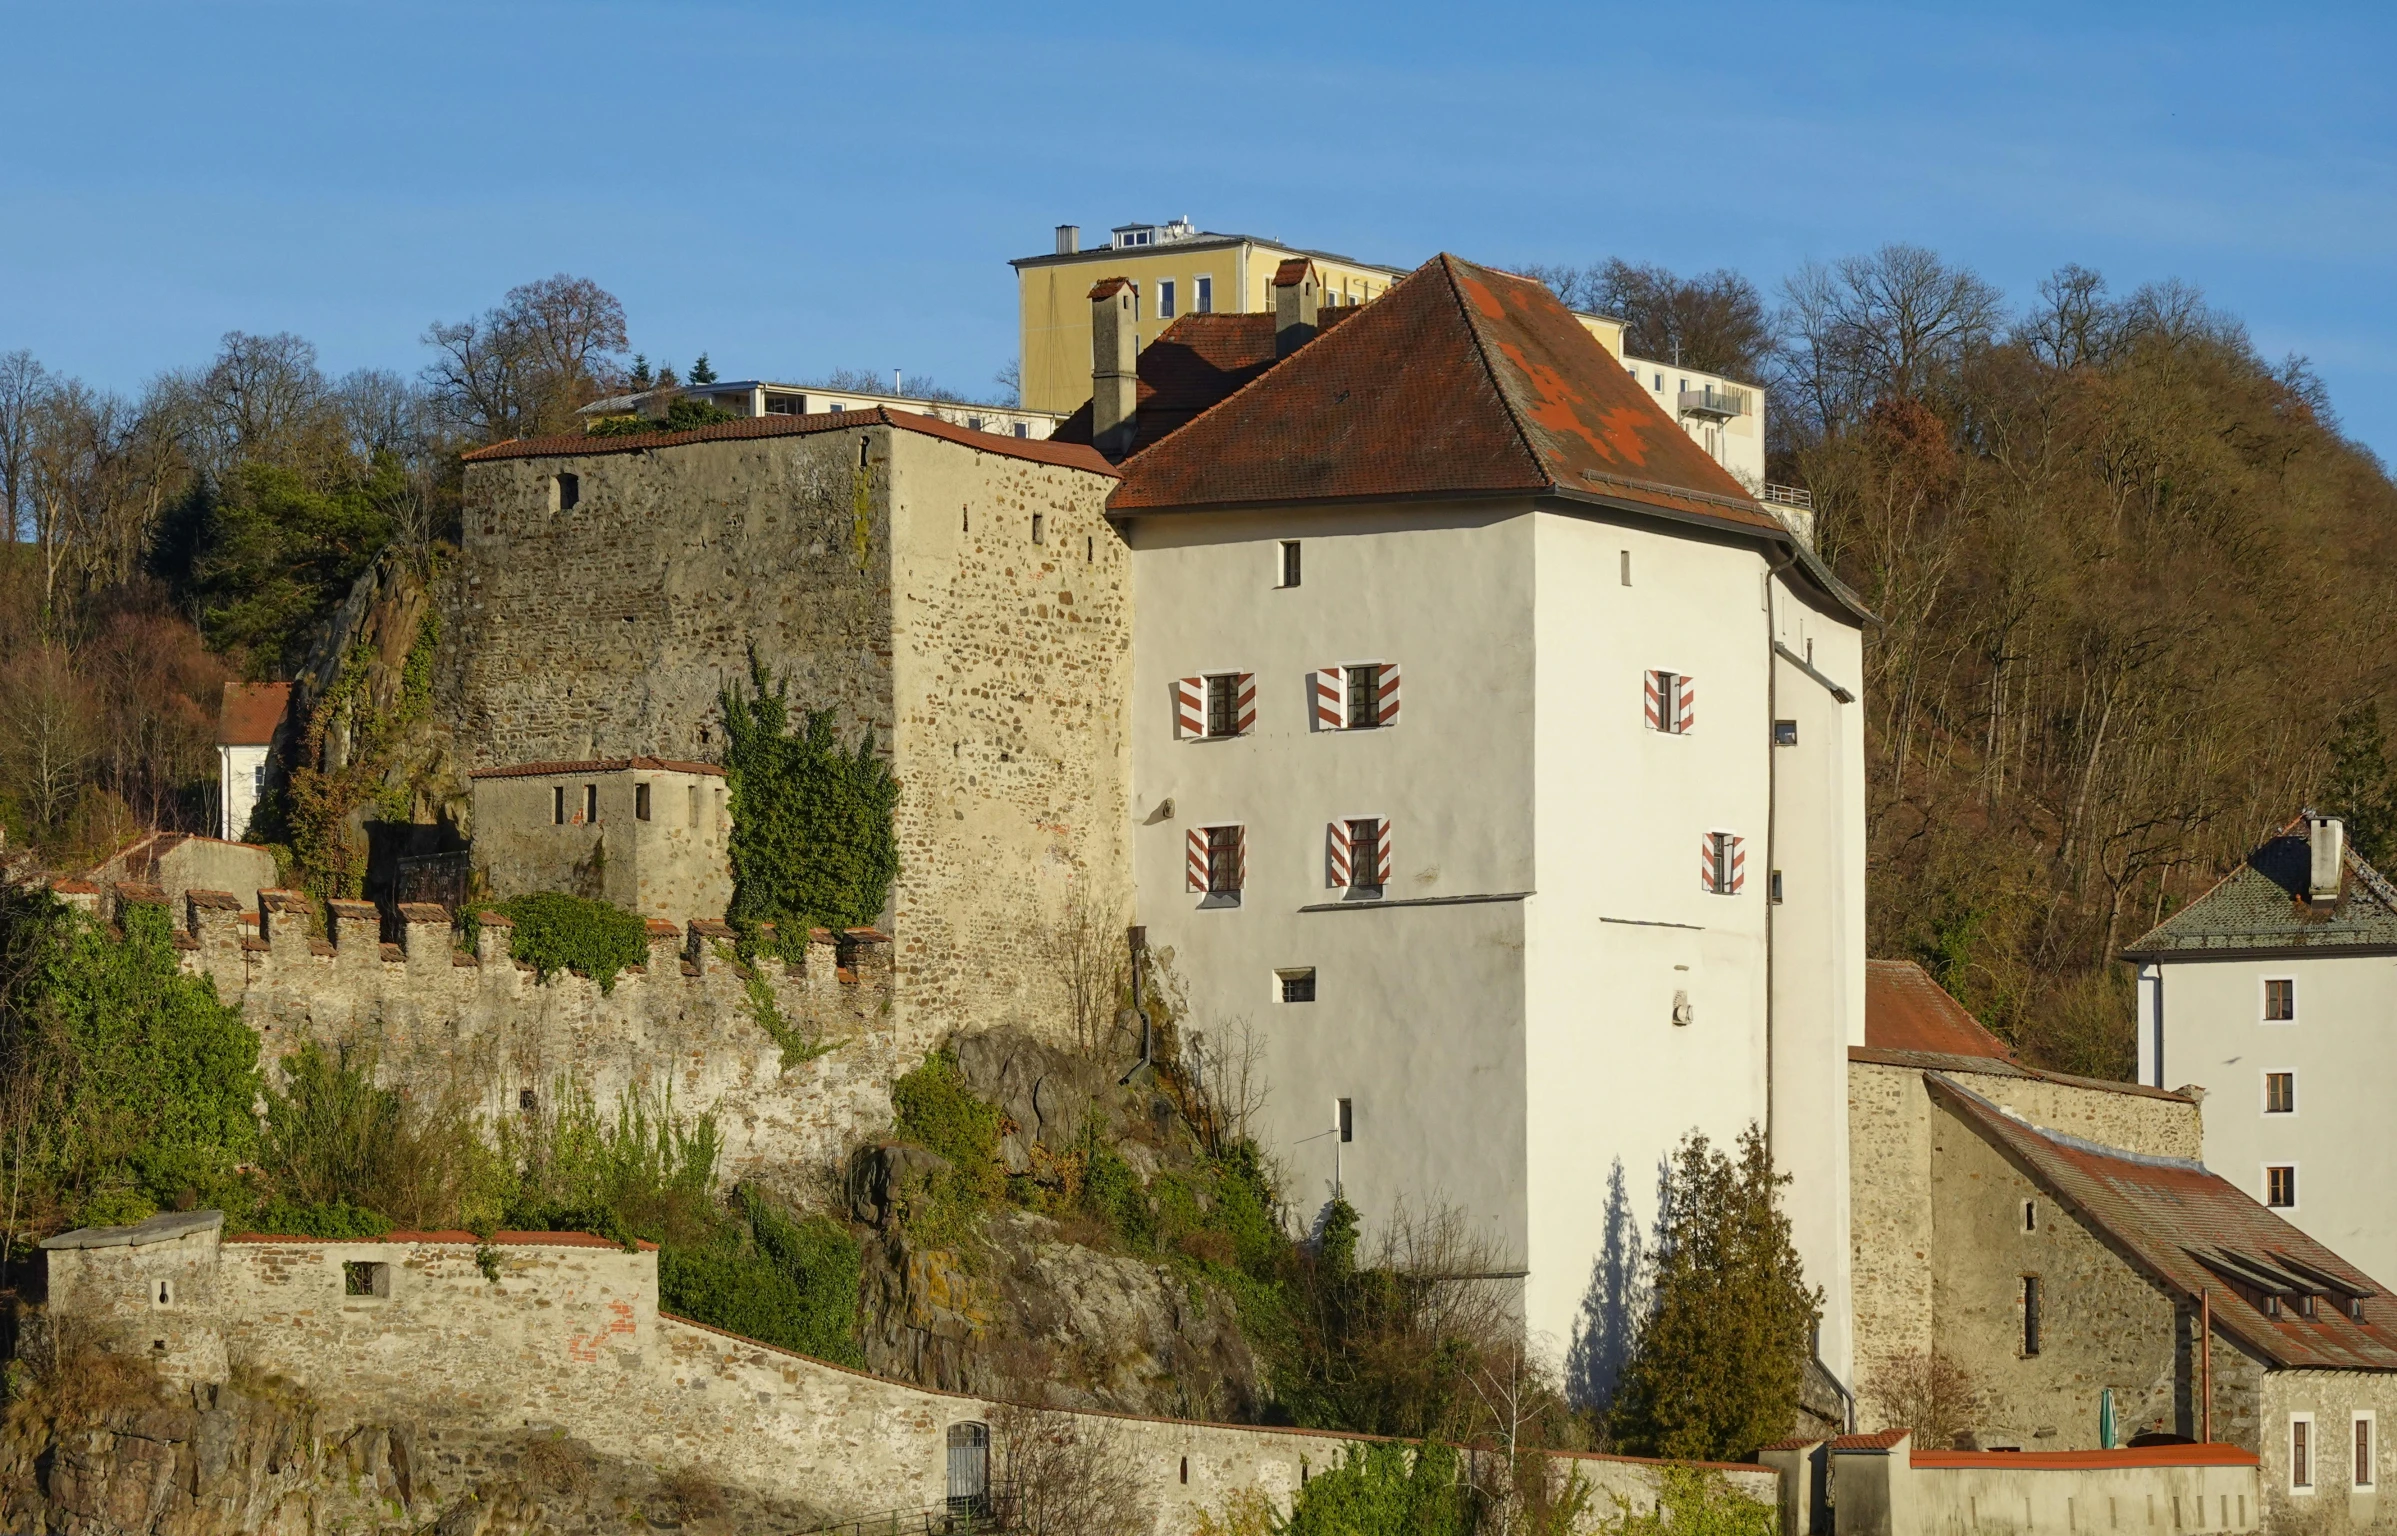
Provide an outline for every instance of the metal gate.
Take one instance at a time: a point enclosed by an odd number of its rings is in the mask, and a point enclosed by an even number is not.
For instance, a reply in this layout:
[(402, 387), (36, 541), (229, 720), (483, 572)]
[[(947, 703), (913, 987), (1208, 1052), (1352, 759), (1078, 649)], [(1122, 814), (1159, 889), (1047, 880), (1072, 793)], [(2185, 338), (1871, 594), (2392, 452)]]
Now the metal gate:
[(454, 915), (466, 905), (470, 867), (470, 854), (458, 852), (398, 857), (395, 862), (392, 903), (427, 902), (441, 904)]
[(947, 1433), (947, 1507), (953, 1517), (983, 1518), (989, 1513), (989, 1428), (978, 1421), (952, 1424)]

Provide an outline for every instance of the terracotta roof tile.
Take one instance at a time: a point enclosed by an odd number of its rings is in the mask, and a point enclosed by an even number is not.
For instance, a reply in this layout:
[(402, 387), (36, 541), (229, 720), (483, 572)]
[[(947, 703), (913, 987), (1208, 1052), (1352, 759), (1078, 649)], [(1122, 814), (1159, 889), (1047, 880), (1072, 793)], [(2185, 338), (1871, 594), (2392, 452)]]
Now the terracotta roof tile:
[(292, 685), (288, 683), (228, 683), (224, 685), (216, 740), (219, 745), (263, 745), (271, 743), (286, 714)]
[(1667, 415), (1544, 285), (1442, 255), (1170, 436), (1126, 460), (1111, 512), (1156, 512), (1295, 502), (1367, 500), (1417, 496), (1560, 495), (1662, 512), (1787, 540), (1786, 530)]
[(462, 455), (466, 463), (528, 458), (579, 457), (652, 450), (711, 442), (809, 435), (881, 425), (954, 442), (983, 452), (1085, 471), (1116, 479), (1119, 471), (1087, 445), (1023, 438), (971, 429), (932, 416), (878, 407), (868, 410), (807, 415), (767, 415), (677, 432), (663, 431), (611, 437), (592, 437), (580, 433), (496, 444)]
[(1898, 960), (1867, 960), (1865, 1014), (1867, 1046), (1872, 1049), (1928, 1052), (2011, 1061), (2014, 1053), (1917, 964)]
[(542, 777), (575, 774), (599, 774), (631, 770), (662, 771), (719, 776), (725, 775), (722, 765), (702, 762), (644, 757), (615, 758), (615, 759), (530, 762), (471, 770), (469, 778)]
[[(2130, 1154), (2035, 1126), (1938, 1072), (1923, 1078), (1934, 1098), (2058, 1197), (2160, 1286), (2189, 1301), (2210, 1290), (2214, 1325), (2243, 1349), (2275, 1367), (2397, 1371), (2397, 1304), (2379, 1284), (2225, 1180), (2195, 1162)], [(2309, 1318), (2290, 1308), (2273, 1317), (2206, 1260), (2221, 1256), (2286, 1272), (2293, 1286), (2307, 1284), (2306, 1270), (2370, 1298), (2362, 1322), (2327, 1301)]]
[[(1273, 314), (1212, 312), (1179, 318), (1139, 353), (1134, 452), (1151, 447), (1254, 380), (1277, 363), (1275, 321)], [(1057, 427), (1050, 440), (1088, 444), (1091, 439), (1091, 408), (1087, 402)], [(1321, 310), (1316, 337), (1363, 312), (1367, 306), (1346, 306)]]

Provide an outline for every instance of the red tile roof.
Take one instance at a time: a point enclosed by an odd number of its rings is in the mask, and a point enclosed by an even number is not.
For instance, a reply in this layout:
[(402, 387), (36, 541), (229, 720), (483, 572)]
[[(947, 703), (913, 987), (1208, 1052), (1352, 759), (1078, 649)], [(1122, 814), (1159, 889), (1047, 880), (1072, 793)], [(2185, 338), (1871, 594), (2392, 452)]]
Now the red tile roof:
[[(1276, 362), (1275, 316), (1267, 313), (1222, 313), (1191, 314), (1178, 319), (1139, 353), (1135, 453), (1162, 440), (1270, 369)], [(1088, 443), (1092, 436), (1090, 406), (1086, 403), (1057, 427), (1050, 441)], [(1317, 336), (1364, 312), (1366, 305), (1326, 308), (1319, 313)]]
[[(1933, 1071), (1923, 1079), (1936, 1100), (2055, 1196), (2157, 1285), (2192, 1304), (2201, 1290), (2210, 1292), (2215, 1329), (2272, 1367), (2397, 1371), (2397, 1299), (2353, 1266), (2199, 1163), (2130, 1154), (2034, 1126), (1944, 1075)], [(2292, 1289), (2311, 1289), (2327, 1297), (2310, 1318), (2287, 1306), (2279, 1316), (2268, 1315), (2245, 1288), (2224, 1274), (2243, 1265), (2279, 1274)], [(2343, 1309), (2340, 1289), (2366, 1296), (2364, 1321), (2352, 1320)]]
[(470, 779), (550, 776), (609, 773), (634, 769), (720, 776), (725, 774), (724, 768), (717, 764), (641, 756), (602, 760), (540, 761), (471, 770)]
[(1865, 1006), (1866, 1044), (1871, 1049), (1929, 1052), (2012, 1061), (2014, 1053), (1917, 964), (1899, 960), (1867, 960)]
[(265, 745), (271, 743), (285, 716), (292, 684), (285, 682), (260, 684), (228, 683), (224, 685), (216, 740), (219, 745)]
[(580, 457), (651, 450), (708, 442), (811, 435), (881, 425), (953, 442), (985, 452), (1118, 478), (1118, 470), (1085, 444), (1019, 438), (963, 427), (932, 416), (877, 407), (866, 410), (806, 415), (767, 415), (676, 432), (664, 431), (609, 437), (592, 437), (580, 433), (496, 444), (462, 455), (467, 463), (526, 458)]
[(1723, 525), (1788, 541), (1784, 527), (1675, 423), (1544, 285), (1441, 255), (1183, 428), (1127, 460), (1111, 512), (1157, 512), (1296, 502), (1506, 494), (1562, 495)]

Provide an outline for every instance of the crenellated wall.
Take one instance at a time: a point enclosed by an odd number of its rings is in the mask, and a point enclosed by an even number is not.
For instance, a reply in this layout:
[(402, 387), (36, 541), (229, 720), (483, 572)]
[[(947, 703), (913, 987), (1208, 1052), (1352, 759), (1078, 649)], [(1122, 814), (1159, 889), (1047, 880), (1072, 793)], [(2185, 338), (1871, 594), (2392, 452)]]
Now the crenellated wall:
[[(651, 921), (649, 959), (603, 986), (577, 973), (542, 978), (509, 954), (508, 919), (485, 913), (477, 952), (465, 951), (444, 907), (403, 903), (404, 941), (382, 943), (376, 907), (358, 900), (329, 902), (331, 941), (311, 938), (307, 896), (270, 888), (246, 904), (230, 892), (192, 890), (172, 916), (185, 970), (206, 977), (261, 1035), (262, 1061), (272, 1063), (309, 1041), (374, 1049), (384, 1078), (426, 1095), (458, 1093), (493, 1118), (545, 1103), (567, 1078), (592, 1091), (604, 1109), (627, 1087), (671, 1095), (677, 1112), (714, 1111), (726, 1143), (724, 1175), (782, 1182), (841, 1158), (852, 1143), (889, 1126), (889, 1082), (921, 1060), (922, 1046), (903, 1041), (892, 1020), (891, 944), (877, 930), (812, 931), (800, 964), (738, 962), (731, 928), (719, 920)], [(63, 884), (53, 889), (68, 904), (118, 919), (127, 905), (171, 905), (156, 886)], [(759, 1003), (771, 1001), (790, 1038), (841, 1043), (821, 1056), (785, 1065), (783, 1045), (759, 1022)]]

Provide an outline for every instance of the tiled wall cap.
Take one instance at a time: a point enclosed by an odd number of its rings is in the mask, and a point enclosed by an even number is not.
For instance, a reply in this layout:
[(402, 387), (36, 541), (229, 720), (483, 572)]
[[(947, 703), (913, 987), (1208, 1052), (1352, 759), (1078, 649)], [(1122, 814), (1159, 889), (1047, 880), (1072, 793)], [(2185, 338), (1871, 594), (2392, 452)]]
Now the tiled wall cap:
[(437, 903), (412, 902), (399, 904), (397, 911), (403, 922), (413, 924), (438, 922), (446, 924), (449, 920), (448, 909)]
[(377, 916), (377, 912), (373, 903), (359, 900), (333, 899), (326, 903), (334, 917), (357, 920), (363, 920)]
[(485, 911), (477, 915), (477, 921), (483, 926), (509, 928), (516, 926), (512, 918), (498, 911)]
[(220, 910), (241, 911), (244, 905), (232, 892), (219, 890), (191, 889), (186, 892), (186, 898), (193, 907)]
[(125, 882), (117, 885), (114, 890), (120, 903), (165, 906), (168, 900), (165, 890), (157, 886), (143, 883)]

